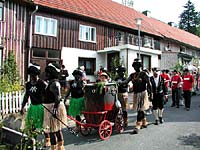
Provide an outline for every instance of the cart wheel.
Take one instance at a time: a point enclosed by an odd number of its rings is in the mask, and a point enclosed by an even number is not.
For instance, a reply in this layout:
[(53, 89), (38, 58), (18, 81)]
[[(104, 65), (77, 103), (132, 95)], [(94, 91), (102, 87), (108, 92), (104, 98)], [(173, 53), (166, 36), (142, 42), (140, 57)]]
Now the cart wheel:
[(119, 116), (117, 116), (115, 120), (115, 126), (116, 130), (118, 133), (122, 133), (124, 130), (124, 122), (123, 117)]
[(99, 135), (102, 140), (107, 140), (109, 137), (110, 139), (110, 137), (112, 133), (112, 127), (111, 123), (107, 120), (103, 120), (105, 121), (102, 121), (99, 127)]
[(86, 119), (83, 119), (81, 122), (81, 124), (80, 131), (81, 135), (86, 136), (90, 134), (91, 132), (91, 128), (89, 127), (86, 126), (88, 125), (82, 125), (82, 124), (86, 124)]

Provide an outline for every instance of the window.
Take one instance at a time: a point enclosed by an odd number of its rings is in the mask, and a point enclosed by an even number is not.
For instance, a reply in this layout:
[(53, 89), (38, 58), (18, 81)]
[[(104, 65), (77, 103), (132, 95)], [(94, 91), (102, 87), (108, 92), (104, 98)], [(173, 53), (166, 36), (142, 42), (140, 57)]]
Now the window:
[(50, 50), (46, 49), (48, 50), (44, 49), (33, 49), (33, 56), (32, 54), (33, 57), (44, 58), (48, 58), (59, 59), (60, 57), (60, 51), (54, 50)]
[(87, 75), (94, 75), (95, 69), (96, 69), (95, 66), (95, 60), (96, 62), (95, 58), (79, 58), (79, 66), (85, 66), (85, 70)]
[(88, 26), (82, 25), (80, 25), (79, 30), (79, 40), (84, 41), (92, 42), (96, 42), (96, 28)]
[(0, 21), (4, 20), (3, 19), (3, 2), (0, 2)]
[(57, 21), (56, 19), (48, 18), (40, 16), (36, 16), (35, 23), (36, 21), (35, 26), (35, 33), (38, 34), (46, 35), (51, 36), (56, 36), (57, 34)]

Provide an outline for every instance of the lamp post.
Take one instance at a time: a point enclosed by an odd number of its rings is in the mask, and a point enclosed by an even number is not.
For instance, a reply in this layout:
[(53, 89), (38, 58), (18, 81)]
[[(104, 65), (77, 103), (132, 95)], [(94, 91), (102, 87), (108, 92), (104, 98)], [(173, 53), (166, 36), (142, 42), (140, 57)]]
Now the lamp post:
[(140, 29), (142, 18), (136, 18), (136, 23), (138, 27), (138, 40), (139, 54), (139, 59), (141, 59), (140, 52), (140, 42), (141, 44), (140, 39)]

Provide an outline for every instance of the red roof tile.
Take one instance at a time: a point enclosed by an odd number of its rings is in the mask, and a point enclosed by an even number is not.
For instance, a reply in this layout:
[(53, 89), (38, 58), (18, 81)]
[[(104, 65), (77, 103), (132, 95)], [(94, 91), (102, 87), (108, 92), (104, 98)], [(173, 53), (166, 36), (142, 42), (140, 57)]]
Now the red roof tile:
[(150, 18), (135, 10), (131, 8), (129, 8), (118, 3), (114, 2), (110, 0), (34, 0), (34, 3), (40, 5), (52, 8), (57, 9), (70, 13), (72, 13), (88, 17), (93, 18), (107, 22), (118, 25), (137, 30), (137, 27), (135, 19), (139, 17), (143, 19), (142, 20), (141, 31), (161, 37), (164, 37), (176, 40), (195, 47), (200, 48), (200, 39), (199, 37), (174, 27), (172, 27), (165, 23), (160, 21), (153, 18)]

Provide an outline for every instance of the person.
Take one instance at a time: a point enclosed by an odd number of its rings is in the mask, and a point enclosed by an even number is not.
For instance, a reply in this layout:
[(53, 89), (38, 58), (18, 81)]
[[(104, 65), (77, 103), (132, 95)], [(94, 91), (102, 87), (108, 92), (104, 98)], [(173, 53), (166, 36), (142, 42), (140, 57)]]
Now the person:
[(180, 106), (184, 106), (184, 103), (183, 100), (184, 102), (183, 97), (182, 95), (184, 94), (182, 94), (183, 92), (182, 88), (183, 82), (182, 75), (180, 71), (178, 71), (178, 73), (179, 77), (180, 75), (181, 81), (178, 85), (178, 92), (179, 96)]
[[(128, 126), (128, 116), (127, 112), (128, 100), (128, 84), (120, 84), (118, 87), (118, 98), (121, 104), (123, 116), (123, 120), (124, 122), (123, 126), (126, 127)], [(126, 70), (126, 68), (122, 66), (119, 66), (116, 68), (117, 76), (115, 79), (115, 81), (122, 81), (126, 80), (125, 74)]]
[(54, 63), (50, 63), (46, 66), (45, 71), (48, 82), (48, 86), (46, 90), (45, 97), (43, 104), (45, 109), (44, 110), (44, 122), (43, 126), (45, 134), (46, 141), (46, 145), (49, 146), (51, 145), (51, 149), (54, 150), (64, 150), (64, 140), (63, 135), (61, 129), (64, 128), (67, 122), (66, 111), (64, 103), (61, 100), (61, 90), (60, 92), (61, 86), (59, 80), (60, 68), (58, 64)]
[(178, 94), (179, 90), (178, 92), (178, 86), (181, 82), (181, 79), (179, 75), (178, 74), (177, 70), (174, 70), (173, 73), (173, 75), (171, 79), (171, 83), (172, 95), (172, 102), (171, 107), (177, 106), (175, 107), (179, 108), (179, 92)]
[(188, 69), (186, 69), (188, 68), (184, 69), (183, 82), (183, 94), (185, 101), (185, 107), (188, 112), (190, 110), (191, 100), (192, 89), (194, 82), (194, 78), (190, 73)]
[(62, 89), (65, 89), (67, 84), (66, 82), (66, 78), (69, 76), (68, 71), (69, 70), (65, 69), (65, 65), (63, 65), (61, 66), (60, 77), (60, 84)]
[(87, 81), (86, 75), (85, 66), (81, 66), (79, 67), (81, 72), (82, 72), (82, 79), (85, 83), (86, 85)]
[[(167, 95), (168, 93), (169, 84), (170, 80), (171, 80), (169, 75), (167, 74), (165, 69), (163, 69), (161, 74), (159, 75), (164, 79), (165, 87), (166, 85)], [(165, 105), (168, 101), (168, 98), (167, 96), (164, 102)]]
[[(71, 94), (69, 109), (68, 114), (69, 112), (69, 115), (73, 117), (78, 121), (80, 122), (81, 120), (81, 116), (80, 118), (81, 113), (84, 109), (84, 100), (85, 102), (84, 93), (84, 89), (83, 91), (84, 85), (84, 81), (82, 79), (82, 72), (79, 70), (77, 69), (73, 71), (72, 75), (74, 76), (74, 81), (73, 79), (70, 83), (70, 86), (68, 94), (65, 96), (67, 97)], [(80, 126), (77, 122), (76, 124), (76, 132), (79, 132), (80, 130)]]
[(167, 88), (165, 84), (164, 79), (160, 74), (159, 76), (159, 70), (156, 68), (151, 69), (153, 70), (153, 75), (154, 76), (150, 77), (150, 81), (152, 86), (152, 98), (153, 110), (155, 118), (155, 125), (158, 125), (160, 121), (161, 125), (164, 121), (163, 119), (164, 103), (164, 99), (168, 97), (166, 88)]
[(44, 115), (44, 110), (42, 105), (43, 99), (45, 92), (46, 86), (47, 88), (47, 83), (39, 78), (40, 72), (40, 66), (36, 64), (30, 64), (28, 68), (27, 72), (30, 76), (30, 82), (29, 80), (26, 84), (26, 91), (23, 100), (21, 108), (21, 111), (20, 111), (23, 116), (24, 112), (24, 108), (30, 97), (30, 99), (31, 103), (29, 108), (28, 109), (25, 121), (25, 127), (28, 129), (34, 130), (37, 129), (42, 129), (43, 125)]
[(124, 81), (119, 81), (118, 84), (126, 84), (132, 81), (133, 87), (133, 109), (136, 110), (137, 110), (137, 119), (135, 128), (133, 130), (133, 134), (138, 134), (140, 129), (143, 127), (146, 128), (147, 126), (147, 121), (144, 112), (146, 110), (149, 108), (149, 102), (148, 98), (151, 97), (151, 86), (149, 78), (147, 74), (143, 71), (141, 71), (142, 63), (141, 65), (141, 60), (136, 58), (133, 63), (132, 66), (134, 68), (135, 72), (130, 74), (128, 78)]

